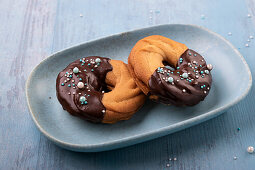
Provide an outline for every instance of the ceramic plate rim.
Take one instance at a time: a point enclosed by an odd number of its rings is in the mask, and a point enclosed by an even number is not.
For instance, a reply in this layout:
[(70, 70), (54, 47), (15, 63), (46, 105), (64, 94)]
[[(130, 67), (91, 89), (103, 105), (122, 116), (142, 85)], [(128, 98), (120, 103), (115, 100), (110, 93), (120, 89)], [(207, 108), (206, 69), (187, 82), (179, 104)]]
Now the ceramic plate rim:
[[(158, 133), (159, 132), (163, 133), (177, 128), (181, 128), (183, 126), (190, 125), (194, 122), (200, 122), (207, 119), (212, 117), (218, 113), (222, 113), (227, 109), (241, 101), (247, 95), (251, 88), (252, 84), (252, 75), (249, 67), (243, 56), (240, 53), (230, 42), (220, 35), (201, 26), (190, 24), (164, 24), (155, 26), (142, 28), (120, 33), (109, 35), (111, 36), (105, 36), (101, 38), (94, 39), (84, 43), (80, 43), (76, 45), (72, 46), (56, 52), (52, 54), (44, 59), (36, 66), (34, 68), (31, 72), (26, 82), (26, 87), (25, 87), (27, 103), (29, 108), (30, 114), (36, 126), (47, 138), (60, 145), (66, 148), (72, 148), (75, 150), (79, 149), (88, 150), (92, 150), (96, 148), (101, 148), (114, 145), (119, 143), (141, 139)], [(49, 59), (67, 51), (71, 49), (77, 48), (86, 44), (96, 42), (94, 41), (102, 40), (107, 38), (111, 38), (122, 35), (127, 34), (134, 31), (141, 31), (145, 29), (161, 27), (163, 26), (188, 26), (203, 30), (219, 38), (231, 47), (234, 51), (241, 59), (246, 69), (249, 76), (249, 82), (247, 87), (244, 93), (235, 99), (231, 102), (223, 106), (190, 119), (186, 120), (149, 132), (142, 133), (138, 135), (134, 135), (129, 137), (127, 137), (109, 142), (102, 143), (96, 144), (76, 144), (65, 142), (56, 138), (45, 131), (36, 118), (31, 105), (30, 105), (29, 89), (32, 78), (35, 72), (41, 64), (45, 63)], [(107, 149), (101, 149), (104, 150), (109, 150)]]

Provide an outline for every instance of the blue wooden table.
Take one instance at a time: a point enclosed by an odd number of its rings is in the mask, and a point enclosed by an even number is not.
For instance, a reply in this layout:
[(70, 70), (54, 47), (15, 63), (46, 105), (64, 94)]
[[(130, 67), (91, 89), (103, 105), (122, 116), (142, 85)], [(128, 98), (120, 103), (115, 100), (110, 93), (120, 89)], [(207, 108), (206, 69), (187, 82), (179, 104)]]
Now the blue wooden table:
[(254, 76), (255, 66), (255, 39), (249, 36), (255, 36), (255, 0), (208, 0), (192, 1), (184, 0), (180, 1), (174, 0), (121, 0), (115, 1), (107, 0), (103, 1), (73, 0), (0, 0), (0, 70), (1, 76), (0, 87), (0, 169), (111, 169), (194, 169), (203, 169), (250, 170), (255, 169), (255, 154), (249, 154), (246, 150), (248, 146), (255, 146), (255, 99), (254, 95), (255, 87), (251, 89), (250, 94), (241, 102), (220, 116), (196, 126), (181, 131), (155, 140), (121, 149), (98, 153), (76, 153), (59, 148), (45, 138), (36, 128), (29, 114), (24, 91), (26, 79), (33, 68), (45, 57), (64, 48), (104, 36), (125, 31), (161, 24), (177, 23), (201, 25), (224, 36), (238, 48), (248, 63)]

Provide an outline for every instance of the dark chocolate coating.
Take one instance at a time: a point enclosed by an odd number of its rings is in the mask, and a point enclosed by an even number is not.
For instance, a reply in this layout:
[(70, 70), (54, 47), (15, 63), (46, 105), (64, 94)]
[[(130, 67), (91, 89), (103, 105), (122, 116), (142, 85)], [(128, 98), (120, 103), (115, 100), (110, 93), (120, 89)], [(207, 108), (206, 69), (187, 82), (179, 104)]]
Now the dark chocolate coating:
[[(167, 66), (156, 69), (152, 75), (149, 81), (150, 95), (154, 95), (158, 96), (157, 101), (166, 104), (172, 104), (178, 106), (192, 106), (197, 104), (205, 98), (208, 94), (211, 87), (212, 77), (210, 71), (207, 67), (206, 63), (204, 59), (201, 55), (194, 51), (188, 48), (181, 56), (174, 70), (170, 70)], [(182, 75), (184, 73), (188, 73), (188, 78), (183, 78)], [(169, 82), (169, 77), (173, 77), (173, 83)]]
[[(109, 62), (110, 59), (96, 56), (89, 56), (91, 57), (86, 57), (82, 59), (78, 59), (70, 64), (62, 71), (58, 74), (56, 82), (56, 92), (58, 99), (62, 106), (64, 110), (66, 110), (71, 114), (80, 118), (94, 122), (100, 122), (103, 120), (106, 109), (105, 108), (101, 101), (103, 96), (102, 90), (106, 89), (105, 78), (107, 73), (112, 70), (112, 66)], [(80, 101), (80, 96), (85, 96), (86, 100), (86, 105)], [(85, 86), (81, 89), (77, 87), (77, 84), (82, 81)], [(73, 69), (76, 67), (79, 69), (80, 73), (73, 73)], [(98, 57), (102, 62), (94, 62)]]

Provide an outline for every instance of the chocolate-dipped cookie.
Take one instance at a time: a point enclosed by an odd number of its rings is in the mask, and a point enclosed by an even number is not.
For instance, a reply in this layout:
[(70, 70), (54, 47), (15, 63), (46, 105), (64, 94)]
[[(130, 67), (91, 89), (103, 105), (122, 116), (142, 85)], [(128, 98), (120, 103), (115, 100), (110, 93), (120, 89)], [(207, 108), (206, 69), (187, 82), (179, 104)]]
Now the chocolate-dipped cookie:
[(184, 44), (180, 43), (159, 35), (153, 35), (145, 38), (137, 42), (130, 53), (128, 61), (128, 67), (137, 84), (145, 94), (149, 96), (153, 100), (166, 104), (170, 104), (180, 106), (192, 106), (197, 104), (207, 96), (211, 88), (212, 78), (211, 73), (212, 67), (211, 63), (207, 65), (205, 59), (198, 53), (190, 49)]
[(111, 60), (107, 58), (95, 56), (90, 56), (74, 61), (58, 74), (56, 84), (56, 91), (58, 99), (64, 110), (68, 111), (71, 115), (77, 116), (83, 119), (99, 123), (114, 123), (121, 120), (127, 120), (142, 106), (145, 100), (145, 96), (137, 86), (128, 71), (126, 64), (121, 61), (115, 60)]

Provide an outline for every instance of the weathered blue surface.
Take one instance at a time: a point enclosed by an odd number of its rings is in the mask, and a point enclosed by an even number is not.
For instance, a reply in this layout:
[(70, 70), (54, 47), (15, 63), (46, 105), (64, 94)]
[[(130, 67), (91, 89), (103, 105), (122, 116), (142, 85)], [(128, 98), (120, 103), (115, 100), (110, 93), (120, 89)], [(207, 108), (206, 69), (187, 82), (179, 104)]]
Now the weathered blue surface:
[[(247, 98), (221, 116), (196, 126), (162, 138), (122, 149), (99, 153), (76, 153), (59, 148), (45, 138), (36, 128), (29, 115), (25, 99), (24, 86), (29, 73), (45, 56), (62, 49), (75, 44), (116, 33), (149, 26), (168, 23), (176, 23), (195, 24), (204, 26), (224, 36), (238, 48), (248, 63), (253, 74), (255, 70), (254, 53), (255, 39), (251, 39), (251, 42), (247, 42), (249, 36), (255, 34), (255, 2), (251, 0), (218, 0), (212, 1), (208, 0), (194, 1), (158, 1), (146, 0), (112, 1), (108, 0), (103, 2), (70, 0), (46, 0), (42, 1), (28, 0), (1, 0), (0, 5), (0, 70), (1, 74), (0, 103), (0, 169), (137, 169), (254, 169), (255, 163), (255, 154), (251, 155), (246, 152), (246, 148), (250, 145), (255, 146), (255, 106), (254, 93), (255, 87), (252, 88)], [(176, 157), (177, 161), (168, 161), (170, 157)], [(252, 14), (251, 18), (247, 18), (247, 14)], [(228, 32), (232, 32), (232, 36), (228, 36)], [(165, 166), (170, 162), (170, 167)], [(250, 47), (244, 47), (248, 43)], [(238, 127), (242, 129), (238, 132)], [(202, 14), (205, 18), (201, 19)], [(237, 160), (232, 159), (236, 156)]]

